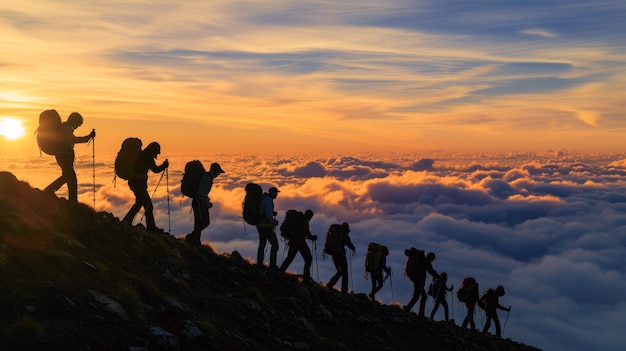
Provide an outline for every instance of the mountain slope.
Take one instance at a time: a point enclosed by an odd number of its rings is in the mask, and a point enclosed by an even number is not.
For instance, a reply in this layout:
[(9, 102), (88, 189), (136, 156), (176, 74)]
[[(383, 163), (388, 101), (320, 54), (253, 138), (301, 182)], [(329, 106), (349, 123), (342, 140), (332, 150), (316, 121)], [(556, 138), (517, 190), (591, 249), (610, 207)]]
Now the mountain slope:
[(415, 314), (403, 312), (400, 308), (370, 302), (365, 294), (339, 294), (316, 284), (302, 284), (295, 276), (253, 266), (237, 255), (217, 254), (208, 247), (195, 248), (167, 234), (148, 234), (140, 228), (123, 224), (109, 213), (93, 211), (90, 207), (54, 198), (19, 181), (10, 173), (0, 171), (0, 335), (0, 344), (3, 350), (371, 350), (538, 350), (532, 347), (457, 327), (451, 324), (418, 319)]

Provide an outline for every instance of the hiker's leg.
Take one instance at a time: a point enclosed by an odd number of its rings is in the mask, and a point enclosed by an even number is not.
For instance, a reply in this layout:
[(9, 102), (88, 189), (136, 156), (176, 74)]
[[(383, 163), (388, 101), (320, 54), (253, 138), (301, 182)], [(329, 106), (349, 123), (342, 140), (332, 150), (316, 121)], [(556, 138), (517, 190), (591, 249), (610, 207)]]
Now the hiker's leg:
[(491, 320), (492, 318), (488, 315), (483, 329), (483, 333), (487, 333), (489, 329), (491, 324)]
[(336, 273), (332, 276), (327, 285), (327, 287), (332, 289), (332, 288), (337, 282), (342, 275), (342, 273), (339, 262), (340, 260), (340, 255), (331, 255), (332, 259), (336, 269)]
[(299, 250), (302, 256), (304, 261), (303, 276), (303, 280), (306, 282), (310, 280), (311, 280), (311, 275), (310, 271), (312, 263), (312, 255), (310, 251), (308, 246), (305, 241), (305, 242), (301, 243), (300, 248)]
[(440, 304), (441, 303), (437, 300), (435, 303), (435, 304), (432, 311), (431, 310), (430, 319), (433, 320), (434, 318), (434, 316), (436, 312), (437, 311)]
[(279, 268), (279, 271), (285, 271), (293, 261), (298, 251), (296, 242), (292, 241), (293, 242), (290, 242), (288, 247), (289, 247), (287, 256)]
[(449, 310), (447, 302), (444, 297), (441, 302), (442, 307), (443, 305), (444, 311), (444, 317), (446, 322), (450, 321), (449, 320)]
[(420, 289), (418, 285), (414, 282), (413, 281), (414, 288), (412, 297), (408, 304), (404, 308), (408, 311), (410, 311), (417, 302), (419, 298), (420, 293)]
[(420, 317), (425, 317), (425, 307), (427, 296), (423, 286), (421, 287), (420, 298), (420, 305), (418, 315)]
[(348, 291), (349, 276), (347, 260), (345, 255), (340, 255), (340, 260), (339, 262), (341, 271), (342, 287), (341, 292), (343, 293), (347, 293)]
[(123, 221), (127, 223), (132, 225), (132, 223), (136, 215), (142, 206), (139, 199), (140, 194), (141, 190), (141, 184), (136, 181), (130, 180), (128, 183), (129, 187), (135, 196), (135, 203), (131, 207), (129, 211), (123, 219)]
[(475, 303), (469, 303), (468, 306), (468, 314), (466, 318), (470, 319), (469, 320), (470, 326), (472, 330), (476, 330), (476, 326), (474, 320), (474, 315)]
[(496, 336), (501, 336), (501, 327), (498, 315), (495, 313), (492, 319), (494, 319), (493, 320), (495, 327)]
[(68, 190), (68, 200), (72, 201), (77, 202), (77, 178), (76, 173), (74, 169), (74, 152), (71, 153), (58, 155), (57, 159), (62, 170), (62, 175), (65, 180)]
[(271, 246), (270, 249), (270, 267), (273, 268), (277, 268), (277, 254), (279, 246), (278, 241), (276, 235), (270, 226), (270, 230), (268, 233), (268, 240)]
[(257, 226), (257, 230), (259, 235), (259, 245), (257, 253), (257, 265), (261, 265), (261, 267), (264, 263), (264, 254), (266, 243), (267, 243), (266, 228), (270, 228), (268, 227), (261, 227)]

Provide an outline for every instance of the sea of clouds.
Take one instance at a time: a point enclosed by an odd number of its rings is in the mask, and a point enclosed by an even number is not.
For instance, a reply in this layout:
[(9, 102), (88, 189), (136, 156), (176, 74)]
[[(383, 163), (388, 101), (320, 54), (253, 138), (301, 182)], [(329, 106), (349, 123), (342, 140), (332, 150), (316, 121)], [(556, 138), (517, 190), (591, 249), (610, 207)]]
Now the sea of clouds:
[[(388, 263), (394, 273), (377, 296), (381, 303), (405, 305), (411, 298), (412, 284), (403, 274), (404, 250), (412, 246), (436, 253), (435, 270), (448, 273), (448, 283), (457, 289), (463, 277), (472, 276), (478, 280), (481, 290), (502, 284), (507, 290), (500, 304), (513, 307), (510, 314), (500, 311), (505, 337), (550, 351), (581, 350), (618, 350), (626, 343), (623, 331), (626, 323), (626, 154), (588, 154), (564, 152), (490, 154), (453, 154), (439, 151), (427, 154), (295, 155), (289, 156), (217, 155), (170, 158), (171, 168), (164, 174), (151, 174), (149, 191), (153, 196), (157, 225), (179, 237), (191, 231), (193, 222), (189, 199), (180, 195), (179, 186), (185, 161), (198, 158), (208, 167), (211, 162), (219, 162), (226, 173), (216, 178), (210, 197), (214, 207), (210, 210), (211, 224), (203, 233), (202, 240), (220, 252), (238, 251), (252, 261), (256, 260), (258, 238), (255, 228), (242, 222), (241, 211), (245, 183), (255, 181), (267, 189), (274, 185), (281, 190), (275, 204), (280, 222), (289, 208), (314, 210), (310, 230), (321, 238), (311, 247), (315, 256), (312, 269), (312, 278), (325, 283), (335, 273), (332, 261), (322, 256), (323, 237), (330, 224), (349, 221), (357, 255), (350, 256), (351, 290), (369, 294), (371, 282), (364, 279), (364, 261), (368, 242), (378, 242), (389, 247)], [(81, 155), (76, 162), (79, 184), (79, 201), (122, 218), (132, 203), (133, 196), (124, 180), (114, 182), (113, 159), (101, 160)], [(6, 157), (0, 161), (0, 170), (11, 172), (34, 187), (43, 188), (60, 173), (52, 156), (20, 160)], [(464, 306), (449, 292), (450, 315), (459, 325), (465, 314)], [(303, 263), (299, 255), (289, 270), (301, 274)], [(279, 264), (286, 255), (282, 240), (278, 255)], [(479, 314), (475, 318), (480, 327), (485, 318)], [(441, 307), (434, 319), (444, 319)], [(431, 298), (426, 305), (428, 314), (433, 304)], [(64, 187), (57, 196), (66, 196)]]

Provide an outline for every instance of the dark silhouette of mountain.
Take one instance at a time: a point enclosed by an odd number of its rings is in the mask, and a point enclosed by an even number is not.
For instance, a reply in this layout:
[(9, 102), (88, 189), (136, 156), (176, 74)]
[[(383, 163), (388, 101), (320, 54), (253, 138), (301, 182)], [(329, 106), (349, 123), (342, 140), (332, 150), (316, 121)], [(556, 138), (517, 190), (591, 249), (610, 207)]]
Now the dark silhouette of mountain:
[(253, 266), (236, 254), (218, 254), (208, 247), (194, 247), (167, 234), (154, 234), (122, 223), (109, 213), (95, 211), (86, 205), (55, 198), (16, 179), (11, 173), (0, 172), (0, 319), (0, 347), (4, 350), (336, 350), (486, 350), (536, 351), (537, 348), (458, 327), (452, 324), (419, 319), (415, 314), (405, 312), (399, 307), (370, 302), (366, 294), (339, 294), (317, 284), (302, 284), (296, 276)]

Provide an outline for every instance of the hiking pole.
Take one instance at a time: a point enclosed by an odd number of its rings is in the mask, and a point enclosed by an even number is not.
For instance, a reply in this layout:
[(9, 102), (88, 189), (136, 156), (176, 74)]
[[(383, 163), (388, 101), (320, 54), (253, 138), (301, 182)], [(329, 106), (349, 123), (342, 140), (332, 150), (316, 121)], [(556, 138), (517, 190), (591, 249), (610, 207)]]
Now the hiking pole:
[[(94, 209), (95, 211), (96, 203), (96, 191), (95, 172), (95, 135), (92, 139), (92, 167), (93, 187), (93, 197)], [(92, 133), (95, 133), (95, 129), (92, 129)]]
[(349, 258), (350, 268), (350, 276), (349, 278), (350, 280), (351, 289), (354, 293), (353, 282), (354, 278), (353, 280), (352, 262), (352, 256), (353, 255), (349, 254), (350, 260)]
[(318, 265), (317, 264), (317, 240), (313, 240), (313, 252), (315, 252), (315, 271), (317, 274), (317, 280), (319, 283), (320, 279), (320, 270)]
[(171, 233), (171, 224), (170, 205), (169, 186), (169, 170), (168, 172), (169, 167), (165, 169), (166, 177), (166, 182), (167, 202), (167, 207), (168, 213), (167, 211), (168, 217), (168, 233), (172, 234)]
[(502, 329), (502, 334), (504, 334), (504, 332), (508, 323), (510, 315), (511, 307), (512, 306), (509, 306), (509, 310), (507, 312), (507, 316), (505, 320), (505, 322)]
[(395, 303), (394, 291), (393, 289), (392, 276), (391, 269), (390, 272), (388, 275), (390, 281), (390, 285), (392, 297), (392, 303), (396, 304)]

